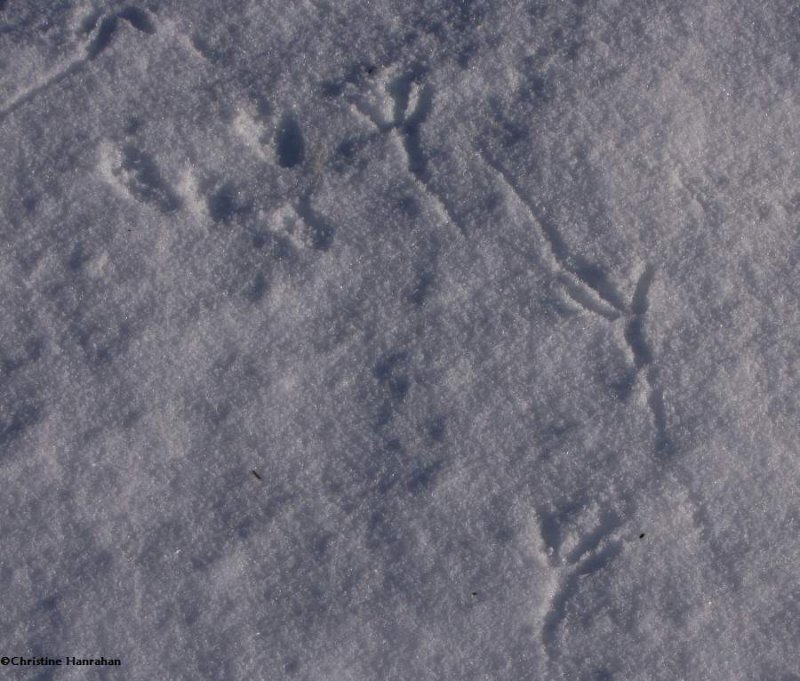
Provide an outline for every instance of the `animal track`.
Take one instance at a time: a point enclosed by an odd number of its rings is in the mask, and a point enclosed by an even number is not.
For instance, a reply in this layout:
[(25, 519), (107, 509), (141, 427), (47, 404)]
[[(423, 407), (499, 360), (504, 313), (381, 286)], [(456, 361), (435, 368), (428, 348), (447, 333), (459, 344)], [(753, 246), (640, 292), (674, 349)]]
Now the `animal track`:
[(414, 70), (387, 83), (386, 93), (391, 100), (384, 102), (386, 109), (391, 109), (391, 121), (386, 121), (374, 108), (353, 104), (357, 113), (375, 127), (378, 132), (389, 134), (395, 137), (406, 158), (407, 168), (419, 188), (428, 198), (441, 218), (460, 232), (463, 237), (467, 236), (464, 226), (456, 220), (452, 212), (443, 198), (433, 187), (428, 169), (427, 158), (422, 146), (421, 135), (421, 126), (427, 119), (432, 109), (433, 99), (433, 90), (429, 85), (419, 82), (422, 74), (419, 70)]
[(206, 197), (206, 206), (210, 217), (216, 223), (229, 224), (238, 216), (249, 212), (249, 206), (242, 201), (240, 193), (234, 185), (229, 182), (225, 182), (209, 193)]
[(649, 265), (645, 266), (633, 293), (630, 304), (626, 305), (622, 296), (601, 268), (570, 252), (558, 228), (538, 205), (526, 199), (506, 170), (482, 148), (475, 147), (476, 154), (504, 187), (508, 195), (520, 205), (531, 223), (535, 225), (548, 249), (545, 260), (552, 273), (564, 286), (571, 298), (588, 311), (612, 322), (624, 317), (626, 321), (624, 336), (631, 353), (636, 373), (644, 372), (649, 392), (648, 403), (656, 432), (654, 448), (658, 455), (672, 448), (667, 430), (667, 414), (657, 368), (653, 364), (653, 353), (647, 341), (645, 329), (646, 316), (649, 308), (648, 294), (655, 275), (654, 269)]
[(255, 303), (259, 302), (264, 296), (268, 289), (268, 285), (265, 277), (263, 273), (259, 271), (256, 274), (252, 283), (245, 292), (245, 297), (252, 302)]
[(146, 203), (152, 204), (164, 213), (175, 212), (181, 208), (182, 202), (162, 176), (153, 158), (146, 153), (132, 145), (127, 145), (121, 151), (121, 163), (115, 174), (135, 198)]
[(305, 157), (305, 144), (301, 128), (297, 119), (293, 113), (288, 113), (283, 116), (275, 136), (275, 152), (277, 161), (280, 166), (286, 168), (292, 168), (302, 164)]
[(622, 541), (614, 535), (623, 523), (614, 512), (602, 512), (594, 505), (588, 506), (583, 503), (569, 505), (557, 512), (541, 515), (541, 534), (548, 551), (548, 563), (559, 573), (558, 584), (543, 619), (541, 634), (543, 644), (551, 660), (557, 659), (559, 654), (556, 644), (558, 633), (562, 623), (567, 616), (569, 604), (579, 593), (582, 580), (603, 570), (622, 552)]
[(667, 416), (657, 367), (653, 366), (653, 354), (646, 337), (645, 328), (645, 319), (649, 306), (648, 295), (654, 276), (654, 269), (648, 265), (641, 274), (634, 293), (630, 308), (630, 317), (625, 330), (625, 337), (631, 351), (637, 373), (643, 370), (650, 392), (648, 403), (652, 413), (656, 432), (655, 450), (662, 455), (671, 448), (671, 442), (667, 430)]
[(302, 219), (310, 230), (310, 243), (313, 248), (320, 251), (328, 251), (334, 242), (336, 228), (323, 216), (314, 209), (311, 203), (309, 194), (305, 194), (298, 200), (296, 209), (297, 213)]
[(154, 159), (148, 154), (132, 144), (127, 144), (120, 149), (116, 149), (105, 145), (101, 146), (101, 154), (99, 167), (108, 180), (136, 200), (153, 206), (164, 213), (172, 213), (182, 208), (183, 204), (182, 200), (163, 177)]
[(532, 223), (537, 226), (548, 247), (551, 267), (564, 281), (569, 282), (568, 292), (590, 289), (574, 299), (590, 311), (609, 319), (616, 319), (627, 310), (620, 294), (611, 283), (601, 268), (570, 252), (568, 247), (555, 223), (550, 219), (546, 212), (533, 202), (526, 199), (514, 180), (483, 148), (475, 147), (477, 155), (499, 180), (509, 194), (520, 204)]
[[(655, 277), (655, 269), (647, 264), (640, 275), (629, 304), (625, 304), (623, 297), (602, 269), (571, 253), (557, 226), (539, 206), (527, 200), (504, 168), (481, 148), (475, 148), (476, 154), (504, 187), (508, 196), (520, 205), (529, 221), (536, 227), (547, 249), (543, 259), (553, 275), (561, 281), (569, 295), (586, 310), (612, 323), (622, 318), (625, 322), (624, 337), (630, 351), (636, 374), (643, 373), (649, 390), (647, 403), (651, 412), (656, 433), (654, 447), (656, 454), (662, 454), (671, 447), (667, 426), (666, 408), (652, 349), (647, 339), (646, 320), (649, 308), (649, 292)], [(558, 574), (558, 584), (542, 622), (542, 642), (551, 661), (558, 659), (559, 651), (556, 645), (560, 628), (568, 615), (569, 603), (580, 593), (581, 581), (607, 567), (622, 552), (622, 540), (614, 535), (623, 523), (615, 514), (594, 512), (593, 529), (570, 534), (564, 530), (565, 523), (585, 525), (586, 507), (579, 503), (541, 517), (541, 534), (547, 548), (550, 565)]]
[(426, 185), (430, 179), (427, 166), (427, 159), (421, 146), (420, 127), (427, 118), (432, 108), (432, 89), (426, 85), (421, 86), (407, 78), (403, 78), (396, 81), (392, 90), (395, 98), (395, 129), (401, 134), (408, 161), (408, 169), (418, 180)]
[(91, 60), (95, 59), (103, 51), (110, 45), (116, 30), (118, 21), (116, 16), (105, 17), (101, 22), (94, 39), (89, 44), (86, 49), (87, 57)]
[(313, 208), (309, 194), (305, 194), (292, 205), (285, 205), (272, 215), (270, 232), (274, 237), (286, 243), (288, 248), (303, 249), (309, 247), (319, 251), (326, 251), (330, 249), (335, 239), (335, 227), (330, 221)]

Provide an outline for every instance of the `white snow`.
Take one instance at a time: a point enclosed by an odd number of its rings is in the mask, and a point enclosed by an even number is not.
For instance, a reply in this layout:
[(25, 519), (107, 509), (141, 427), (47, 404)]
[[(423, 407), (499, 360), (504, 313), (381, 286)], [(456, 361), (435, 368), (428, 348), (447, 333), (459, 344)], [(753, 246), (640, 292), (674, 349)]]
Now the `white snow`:
[(151, 0), (132, 2), (0, 0), (0, 480), (0, 657), (119, 657), (120, 667), (5, 665), (7, 678), (412, 680), (800, 680), (800, 518), (797, 432), (800, 388), (799, 104), (800, 11), (791, 0), (634, 2), (630, 0), (304, 0)]

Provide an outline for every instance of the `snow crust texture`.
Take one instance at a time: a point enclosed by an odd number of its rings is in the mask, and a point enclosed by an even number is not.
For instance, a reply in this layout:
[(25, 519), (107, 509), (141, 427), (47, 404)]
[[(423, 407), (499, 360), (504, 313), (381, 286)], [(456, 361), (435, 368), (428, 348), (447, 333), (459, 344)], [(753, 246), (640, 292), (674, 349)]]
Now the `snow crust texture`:
[[(312, 681), (556, 681), (800, 681), (800, 466), (797, 440), (800, 386), (800, 164), (800, 9), (794, 0), (373, 0), (153, 0), (142, 2), (0, 0), (0, 655), (121, 658), (122, 667), (90, 670), (97, 679), (294, 679)], [(5, 667), (5, 679), (87, 679), (85, 668)]]

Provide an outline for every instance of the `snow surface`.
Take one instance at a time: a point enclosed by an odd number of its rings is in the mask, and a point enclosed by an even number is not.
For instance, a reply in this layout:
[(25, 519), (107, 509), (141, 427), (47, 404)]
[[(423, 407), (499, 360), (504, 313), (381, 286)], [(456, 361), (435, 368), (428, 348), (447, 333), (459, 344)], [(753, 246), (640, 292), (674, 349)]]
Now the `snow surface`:
[(153, 0), (136, 4), (90, 0), (0, 0), (0, 458), (0, 655), (119, 657), (121, 669), (1, 667), (7, 679), (593, 680), (800, 680), (800, 506), (798, 499), (800, 132), (800, 6), (793, 0)]

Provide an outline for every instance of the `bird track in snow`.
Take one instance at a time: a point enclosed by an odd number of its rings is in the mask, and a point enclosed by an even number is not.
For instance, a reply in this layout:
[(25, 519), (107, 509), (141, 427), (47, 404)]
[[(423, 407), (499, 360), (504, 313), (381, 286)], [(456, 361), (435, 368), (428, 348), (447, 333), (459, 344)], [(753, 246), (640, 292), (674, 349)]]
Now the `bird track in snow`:
[(649, 305), (649, 290), (655, 276), (655, 269), (648, 264), (644, 267), (633, 293), (630, 304), (626, 304), (621, 293), (602, 269), (570, 251), (559, 229), (539, 206), (527, 199), (508, 172), (481, 147), (476, 147), (475, 151), (478, 157), (503, 186), (507, 195), (519, 204), (529, 221), (535, 226), (548, 249), (544, 259), (551, 272), (563, 284), (567, 294), (584, 309), (610, 322), (623, 318), (627, 321), (624, 334), (636, 373), (643, 372), (648, 389), (647, 403), (651, 413), (656, 434), (654, 447), (657, 454), (663, 454), (672, 447), (668, 433), (667, 413), (658, 370), (653, 361), (653, 353), (648, 341), (645, 326)]
[(540, 533), (546, 552), (546, 562), (556, 578), (556, 584), (542, 617), (541, 640), (550, 662), (557, 660), (559, 656), (557, 641), (559, 631), (568, 614), (569, 605), (579, 593), (582, 581), (606, 568), (622, 551), (623, 541), (617, 534), (623, 522), (615, 513), (601, 513), (596, 510), (598, 518), (592, 524), (595, 528), (587, 531), (570, 533), (565, 538), (562, 528), (578, 518), (584, 517), (593, 510), (582, 503), (553, 513), (540, 514)]
[(364, 120), (368, 122), (379, 132), (388, 134), (394, 138), (405, 157), (408, 171), (417, 187), (426, 195), (442, 219), (457, 229), (463, 237), (467, 237), (466, 229), (455, 217), (443, 196), (433, 187), (426, 157), (422, 144), (420, 133), (422, 124), (427, 120), (433, 105), (433, 89), (426, 83), (419, 83), (419, 73), (412, 71), (396, 78), (387, 84), (384, 105), (392, 110), (392, 117), (390, 121), (385, 121), (379, 112), (369, 107), (353, 103), (353, 110)]

